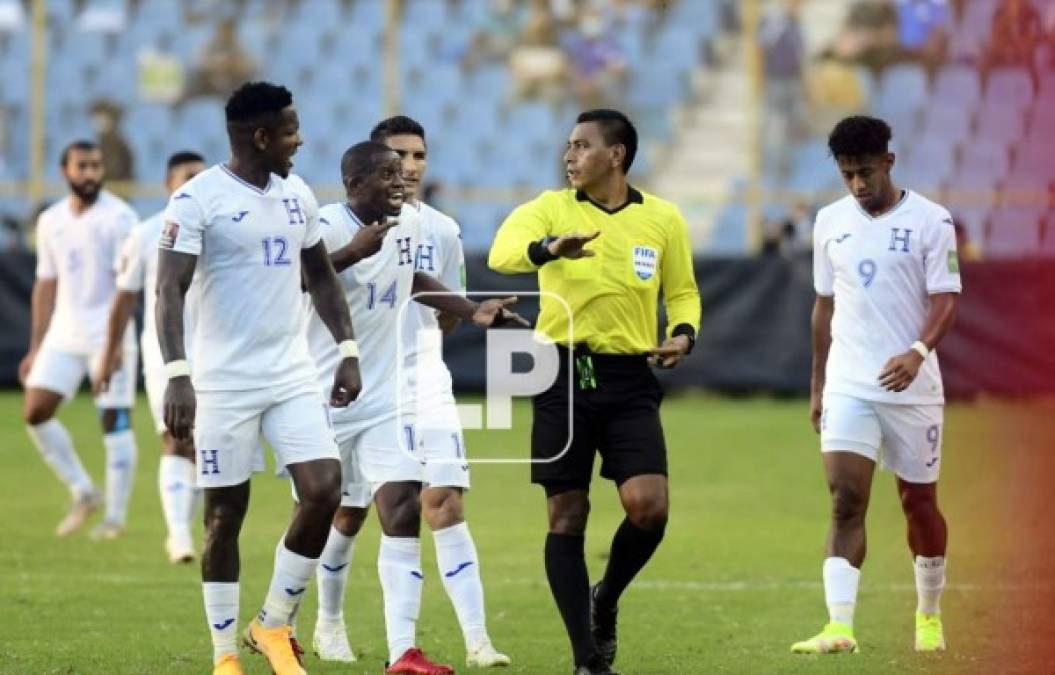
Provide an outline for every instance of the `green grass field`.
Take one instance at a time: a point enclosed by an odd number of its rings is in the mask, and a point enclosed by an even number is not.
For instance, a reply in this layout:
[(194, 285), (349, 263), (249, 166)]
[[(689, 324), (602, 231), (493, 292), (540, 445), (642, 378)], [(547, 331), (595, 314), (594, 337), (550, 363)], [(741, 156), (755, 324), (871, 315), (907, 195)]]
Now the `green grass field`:
[[(815, 438), (807, 422), (805, 402), (687, 396), (670, 398), (663, 406), (671, 463), (672, 517), (663, 546), (622, 601), (620, 655), (616, 665), (622, 673), (796, 673), (985, 672), (984, 659), (1001, 635), (992, 632), (988, 609), (1008, 594), (993, 581), (1001, 535), (995, 527), (1001, 464), (985, 459), (991, 432), (975, 408), (952, 406), (947, 412), (942, 501), (951, 526), (950, 587), (943, 602), (950, 652), (925, 658), (912, 652), (913, 576), (891, 475), (879, 474), (869, 519), (870, 545), (859, 599), (857, 629), (863, 652), (855, 657), (792, 657), (788, 644), (816, 632), (825, 618), (820, 573), (828, 505)], [(31, 447), (19, 420), (20, 397), (13, 392), (0, 394), (0, 501), (5, 523), (0, 544), (0, 667), (2, 673), (208, 673), (212, 659), (196, 567), (172, 567), (162, 554), (163, 529), (156, 480), (158, 446), (142, 399), (134, 417), (141, 452), (129, 531), (122, 540), (98, 544), (83, 534), (59, 541), (52, 530), (67, 508), (67, 495)], [(541, 555), (546, 526), (542, 491), (529, 484), (526, 465), (476, 465), (468, 505), (469, 521), (481, 555), (491, 632), (497, 647), (513, 656), (512, 673), (571, 673), (568, 646), (544, 577)], [(344, 668), (307, 659), (309, 673), (379, 673), (385, 653), (379, 586), (376, 574), (377, 523), (372, 517), (355, 551), (346, 615), (360, 663)], [(260, 607), (268, 580), (274, 546), (287, 521), (291, 503), (286, 482), (264, 474), (254, 480), (252, 505), (242, 537), (242, 624)], [(418, 641), (431, 656), (465, 668), (460, 633), (436, 571), (432, 545), (426, 533), (423, 544), (426, 581)], [(610, 537), (621, 517), (612, 485), (598, 480), (587, 542), (591, 578), (601, 574)], [(93, 476), (101, 481), (103, 453), (94, 411), (84, 395), (61, 411)], [(521, 407), (517, 432), (469, 432), (470, 455), (527, 457), (527, 413)], [(301, 611), (300, 634), (309, 644), (316, 606), (312, 597)], [(269, 672), (260, 656), (243, 655), (248, 673)]]

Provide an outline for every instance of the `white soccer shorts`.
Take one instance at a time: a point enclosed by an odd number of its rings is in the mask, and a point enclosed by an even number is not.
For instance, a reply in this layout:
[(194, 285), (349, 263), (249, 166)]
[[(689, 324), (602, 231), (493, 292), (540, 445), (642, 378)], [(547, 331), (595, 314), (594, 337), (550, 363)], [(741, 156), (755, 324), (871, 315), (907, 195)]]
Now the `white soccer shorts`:
[(329, 423), (326, 406), (313, 379), (306, 380), (281, 387), (238, 391), (197, 391), (197, 409), (195, 423), (198, 485), (206, 488), (238, 485), (248, 480), (256, 467), (259, 456), (259, 438), (262, 433), (273, 448), (279, 466), (323, 459), (339, 459), (334, 433)]
[(821, 424), (822, 452), (847, 451), (867, 457), (893, 472), (904, 481), (924, 484), (937, 482), (939, 476), (943, 430), (943, 405), (910, 405), (879, 403), (845, 395), (825, 393), (823, 397), (823, 408)]
[[(26, 382), (26, 387), (43, 389), (58, 393), (67, 401), (72, 398), (85, 378), (93, 378), (102, 356), (102, 349), (91, 355), (79, 354), (57, 350), (46, 346), (39, 348)], [(97, 407), (103, 409), (132, 408), (135, 398), (135, 377), (138, 352), (133, 342), (124, 347), (121, 367), (113, 374), (108, 391), (94, 398)]]
[(344, 488), (342, 492), (342, 506), (365, 507), (369, 505), (373, 495), (385, 482), (425, 482), (425, 471), (415, 427), (410, 416), (393, 417), (368, 425), (335, 425), (344, 473)]

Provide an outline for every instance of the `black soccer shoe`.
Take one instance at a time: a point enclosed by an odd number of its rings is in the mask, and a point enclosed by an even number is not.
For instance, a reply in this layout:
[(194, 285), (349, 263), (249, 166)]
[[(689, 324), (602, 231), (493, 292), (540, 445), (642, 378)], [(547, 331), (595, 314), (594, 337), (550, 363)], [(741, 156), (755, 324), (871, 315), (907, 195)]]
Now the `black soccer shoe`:
[(600, 583), (591, 588), (590, 598), (591, 602), (591, 630), (598, 652), (605, 660), (609, 666), (613, 665), (617, 652), (617, 617), (618, 611), (617, 607), (602, 607), (597, 603), (596, 598)]
[(577, 667), (574, 671), (574, 675), (619, 675), (611, 670), (610, 666), (607, 664), (602, 656), (597, 655), (592, 657), (584, 664)]

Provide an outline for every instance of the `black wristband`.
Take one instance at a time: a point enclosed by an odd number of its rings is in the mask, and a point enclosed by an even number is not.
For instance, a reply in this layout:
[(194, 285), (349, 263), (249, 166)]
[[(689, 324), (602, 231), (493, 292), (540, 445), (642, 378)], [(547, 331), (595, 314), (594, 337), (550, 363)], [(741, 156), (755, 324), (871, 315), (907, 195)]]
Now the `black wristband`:
[(690, 324), (682, 323), (674, 327), (671, 333), (671, 337), (684, 336), (688, 337), (689, 345), (686, 354), (691, 353), (694, 346), (696, 333), (695, 329)]
[(540, 266), (557, 259), (559, 257), (550, 252), (548, 248), (548, 244), (557, 238), (551, 236), (530, 243), (527, 251), (529, 260), (535, 265)]

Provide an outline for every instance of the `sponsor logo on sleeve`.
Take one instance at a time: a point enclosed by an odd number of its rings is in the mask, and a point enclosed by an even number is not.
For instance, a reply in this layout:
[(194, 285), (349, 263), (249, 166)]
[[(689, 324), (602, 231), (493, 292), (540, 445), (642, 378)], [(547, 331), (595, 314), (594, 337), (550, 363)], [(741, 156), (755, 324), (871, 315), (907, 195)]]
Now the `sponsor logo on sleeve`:
[(947, 256), (947, 268), (949, 273), (954, 274), (959, 274), (960, 272), (957, 252), (954, 250), (949, 250)]

